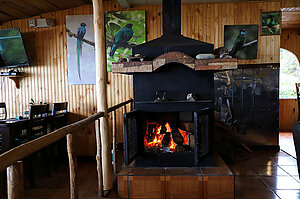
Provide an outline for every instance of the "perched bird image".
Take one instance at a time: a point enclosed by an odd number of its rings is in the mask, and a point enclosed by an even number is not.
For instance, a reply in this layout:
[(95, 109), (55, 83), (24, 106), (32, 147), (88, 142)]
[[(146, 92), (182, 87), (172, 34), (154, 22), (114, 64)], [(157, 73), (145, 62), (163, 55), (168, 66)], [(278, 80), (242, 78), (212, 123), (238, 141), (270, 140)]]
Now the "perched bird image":
[(132, 37), (134, 33), (133, 29), (132, 28), (133, 24), (130, 23), (125, 26), (125, 27), (118, 31), (116, 35), (114, 36), (113, 40), (113, 44), (111, 48), (109, 56), (112, 57), (113, 57), (115, 53), (118, 48), (127, 44), (127, 43)]
[(234, 43), (234, 45), (232, 49), (229, 54), (230, 55), (232, 56), (236, 54), (238, 50), (240, 50), (243, 45), (245, 44), (246, 39), (245, 37), (246, 31), (243, 27), (241, 30), (240, 28), (240, 32)]
[(271, 33), (278, 33), (280, 26), (279, 24), (276, 24), (274, 17), (271, 15), (269, 15), (264, 21), (265, 26), (261, 27), (264, 29), (266, 29)]
[(80, 25), (80, 26), (77, 31), (77, 67), (79, 79), (81, 80), (80, 69), (80, 57), (82, 53), (82, 45), (83, 39), (86, 33), (86, 25), (83, 21)]
[(275, 25), (275, 21), (272, 15), (269, 15), (266, 20), (265, 22), (269, 27), (273, 27), (271, 26)]

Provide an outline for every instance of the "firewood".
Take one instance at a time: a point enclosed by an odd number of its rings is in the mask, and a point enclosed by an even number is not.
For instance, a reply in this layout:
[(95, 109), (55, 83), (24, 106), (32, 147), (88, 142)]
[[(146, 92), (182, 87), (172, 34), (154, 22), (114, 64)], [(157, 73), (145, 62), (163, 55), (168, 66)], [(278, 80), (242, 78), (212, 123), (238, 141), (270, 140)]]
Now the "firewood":
[(176, 145), (175, 149), (177, 153), (178, 152), (184, 152), (191, 151), (191, 147), (187, 145), (178, 145), (180, 144)]
[(194, 135), (190, 134), (189, 137), (189, 145), (194, 152), (195, 145), (195, 142)]
[(176, 152), (184, 152), (185, 150), (185, 149), (184, 145), (182, 145), (178, 144), (175, 148)]
[(152, 124), (148, 125), (147, 140), (148, 143), (153, 141), (154, 137), (155, 137), (155, 133), (156, 125), (155, 124)]
[(161, 127), (160, 134), (165, 134), (167, 130), (165, 126), (166, 125), (162, 125)]
[(184, 143), (184, 138), (183, 137), (177, 129), (173, 128), (172, 129), (172, 137), (175, 143), (181, 145)]
[(162, 146), (164, 147), (168, 147), (171, 139), (171, 135), (170, 132), (166, 132), (163, 138), (162, 142)]

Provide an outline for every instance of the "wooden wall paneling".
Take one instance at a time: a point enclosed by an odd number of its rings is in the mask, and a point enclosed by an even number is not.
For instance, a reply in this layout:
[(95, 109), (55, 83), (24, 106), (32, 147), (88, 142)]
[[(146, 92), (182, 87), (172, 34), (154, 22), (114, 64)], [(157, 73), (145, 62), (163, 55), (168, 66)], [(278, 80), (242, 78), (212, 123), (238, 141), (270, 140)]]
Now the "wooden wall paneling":
[(281, 8), (297, 7), (300, 7), (300, 1), (298, 0), (281, 0)]
[(280, 43), (280, 47), (290, 51), (294, 53), (297, 57), (300, 62), (300, 48), (299, 44), (300, 42), (300, 37), (299, 30), (285, 29), (282, 30), (282, 31)]
[(298, 104), (296, 99), (280, 99), (279, 102), (279, 131), (284, 132), (288, 132), (292, 131), (293, 127), (297, 121), (298, 119)]

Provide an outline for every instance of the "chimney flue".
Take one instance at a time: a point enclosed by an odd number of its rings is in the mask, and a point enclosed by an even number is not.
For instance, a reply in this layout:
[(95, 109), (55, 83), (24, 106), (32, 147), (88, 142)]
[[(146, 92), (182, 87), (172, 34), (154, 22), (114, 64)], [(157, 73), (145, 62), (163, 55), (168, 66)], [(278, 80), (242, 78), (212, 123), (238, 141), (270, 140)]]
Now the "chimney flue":
[(170, 35), (175, 34), (180, 35), (181, 33), (181, 0), (163, 0), (163, 35)]

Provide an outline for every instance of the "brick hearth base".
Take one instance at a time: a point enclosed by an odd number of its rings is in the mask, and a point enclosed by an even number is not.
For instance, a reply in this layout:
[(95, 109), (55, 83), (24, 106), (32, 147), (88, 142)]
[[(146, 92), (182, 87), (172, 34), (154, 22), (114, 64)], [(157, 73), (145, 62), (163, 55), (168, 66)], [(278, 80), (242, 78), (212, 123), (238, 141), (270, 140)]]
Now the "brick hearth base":
[(121, 198), (138, 198), (161, 199), (194, 199), (198, 198), (213, 199), (234, 199), (234, 176), (220, 157), (216, 157), (216, 167), (202, 167), (188, 168), (184, 167), (176, 168), (172, 167), (160, 168), (145, 168), (127, 167), (123, 166), (122, 170), (118, 174), (118, 193)]

